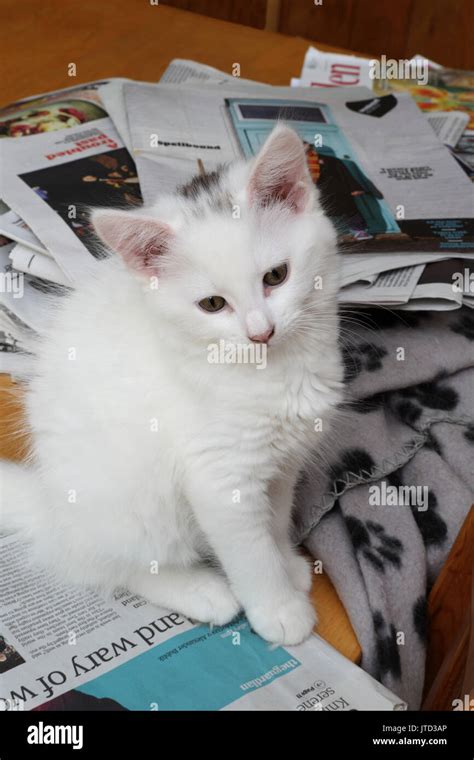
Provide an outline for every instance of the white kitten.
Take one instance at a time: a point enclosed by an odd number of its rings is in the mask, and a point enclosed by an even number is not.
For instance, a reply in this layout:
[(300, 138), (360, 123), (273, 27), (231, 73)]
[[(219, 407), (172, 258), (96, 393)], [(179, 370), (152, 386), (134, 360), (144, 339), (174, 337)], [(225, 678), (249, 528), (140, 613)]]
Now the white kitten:
[[(35, 372), (27, 391), (27, 409), (33, 444), (30, 466), (1, 463), (4, 522), (23, 528), (33, 540), (35, 560), (53, 567), (63, 580), (94, 585), (108, 591), (120, 585), (196, 620), (225, 624), (243, 607), (254, 630), (268, 641), (294, 645), (308, 637), (316, 620), (308, 595), (311, 571), (289, 540), (294, 484), (307, 456), (319, 445), (318, 419), (325, 422), (342, 395), (336, 300), (338, 284), (335, 233), (320, 206), (307, 169), (302, 143), (293, 131), (280, 125), (273, 131), (254, 162), (240, 162), (214, 174), (195, 179), (177, 195), (160, 199), (154, 207), (131, 212), (99, 210), (92, 217), (98, 235), (116, 254), (96, 263), (94, 277), (88, 276), (57, 307), (50, 329), (39, 344)], [(210, 350), (221, 342), (246, 349), (268, 347), (264, 370), (251, 363), (210, 363)]]

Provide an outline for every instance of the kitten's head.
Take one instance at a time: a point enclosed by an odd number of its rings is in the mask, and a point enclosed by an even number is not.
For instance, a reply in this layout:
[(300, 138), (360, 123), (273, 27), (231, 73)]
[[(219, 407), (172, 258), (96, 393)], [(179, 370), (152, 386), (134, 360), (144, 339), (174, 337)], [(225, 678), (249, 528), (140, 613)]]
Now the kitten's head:
[(323, 327), (324, 317), (334, 313), (338, 286), (335, 231), (319, 205), (318, 194), (309, 174), (303, 144), (294, 131), (280, 124), (273, 131), (253, 161), (236, 163), (211, 174), (196, 177), (176, 195), (160, 199), (153, 207), (131, 212), (100, 210), (93, 214), (94, 228), (107, 246), (120, 254), (131, 271), (149, 285), (147, 297), (158, 316), (182, 339), (206, 346), (222, 339), (231, 343), (266, 342), (271, 350), (297, 340), (305, 340), (317, 327), (317, 314)]

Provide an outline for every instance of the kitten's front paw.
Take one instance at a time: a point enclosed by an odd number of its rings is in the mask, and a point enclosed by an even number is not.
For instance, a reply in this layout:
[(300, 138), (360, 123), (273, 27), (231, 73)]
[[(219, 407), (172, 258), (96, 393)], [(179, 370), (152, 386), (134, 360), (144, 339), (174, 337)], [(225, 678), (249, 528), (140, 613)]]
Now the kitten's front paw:
[(236, 617), (240, 610), (240, 605), (232, 593), (225, 579), (210, 570), (201, 572), (195, 586), (191, 588), (187, 604), (187, 616), (196, 621), (218, 625), (224, 625)]
[(312, 569), (310, 563), (304, 556), (300, 555), (295, 552), (290, 555), (287, 560), (288, 563), (287, 568), (292, 582), (297, 590), (307, 593), (310, 591), (312, 584)]
[(293, 597), (282, 601), (277, 600), (251, 608), (246, 610), (248, 619), (254, 631), (271, 643), (282, 645), (297, 645), (309, 637), (317, 621), (316, 613), (306, 594), (296, 591)]

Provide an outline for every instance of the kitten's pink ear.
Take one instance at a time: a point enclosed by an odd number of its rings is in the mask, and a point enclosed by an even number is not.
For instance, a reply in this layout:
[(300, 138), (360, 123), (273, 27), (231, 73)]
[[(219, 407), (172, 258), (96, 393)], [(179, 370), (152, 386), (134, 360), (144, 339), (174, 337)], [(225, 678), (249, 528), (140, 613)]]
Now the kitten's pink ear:
[(107, 246), (121, 255), (129, 267), (144, 275), (155, 274), (160, 265), (160, 256), (168, 251), (174, 235), (173, 231), (169, 225), (151, 218), (136, 216), (129, 212), (110, 210), (96, 210), (92, 216), (92, 222), (97, 234)]
[(270, 134), (259, 153), (249, 181), (248, 190), (250, 205), (266, 206), (276, 202), (282, 203), (296, 213), (304, 211), (310, 203), (314, 193), (314, 187), (308, 170), (305, 151), (301, 139), (293, 130), (283, 125), (278, 125)]

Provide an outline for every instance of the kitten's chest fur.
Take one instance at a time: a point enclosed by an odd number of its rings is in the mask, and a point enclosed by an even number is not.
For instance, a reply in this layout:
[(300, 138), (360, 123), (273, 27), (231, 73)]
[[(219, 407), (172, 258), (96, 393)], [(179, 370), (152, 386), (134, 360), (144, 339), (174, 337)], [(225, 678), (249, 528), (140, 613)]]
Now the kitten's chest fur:
[(302, 363), (279, 372), (259, 373), (247, 391), (225, 400), (220, 413), (221, 424), (231, 431), (229, 451), (235, 453), (245, 450), (248, 458), (259, 468), (268, 467), (271, 472), (288, 465), (300, 467), (303, 463), (302, 457), (306, 457), (318, 445), (332, 408), (339, 400), (339, 390), (331, 383), (323, 382), (310, 367), (305, 367)]
[(327, 391), (314, 374), (309, 369), (305, 369), (300, 373), (292, 373), (283, 378), (280, 397), (274, 398), (269, 410), (269, 417), (272, 427), (273, 436), (269, 442), (277, 458), (290, 459), (298, 458), (308, 453), (308, 449), (314, 448), (318, 442), (318, 435), (322, 430), (323, 422), (329, 415), (330, 409), (335, 401), (334, 394), (328, 387)]

